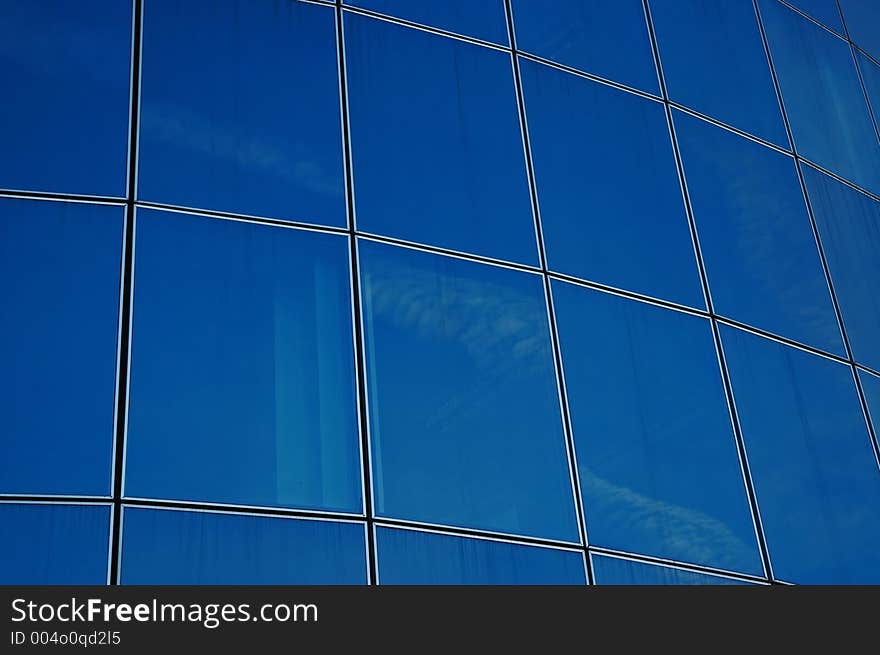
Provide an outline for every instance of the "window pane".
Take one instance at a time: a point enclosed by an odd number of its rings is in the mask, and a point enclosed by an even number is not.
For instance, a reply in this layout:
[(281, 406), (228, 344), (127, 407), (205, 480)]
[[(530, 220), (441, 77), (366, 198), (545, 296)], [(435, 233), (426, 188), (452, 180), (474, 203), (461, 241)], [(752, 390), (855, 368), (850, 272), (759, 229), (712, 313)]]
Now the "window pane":
[(362, 524), (204, 512), (161, 510), (125, 507), (122, 543), (121, 580), (123, 584), (208, 585), (299, 585), (366, 584), (364, 529)]
[(880, 477), (849, 366), (731, 328), (721, 329), (736, 402), (775, 576), (789, 582), (812, 584), (878, 583), (880, 575)]
[(131, 3), (114, 0), (49, 1), (5, 0), (0, 26), (0, 82), (8, 92), (0, 107), (0, 140), (7, 155), (0, 159), (0, 188), (118, 196), (125, 195), (130, 94)]
[(0, 503), (0, 522), (4, 527), (5, 538), (0, 541), (0, 585), (102, 585), (107, 583), (110, 507), (101, 505), (20, 504)]
[(659, 87), (642, 2), (638, 0), (557, 0), (550, 5), (544, 0), (512, 0), (512, 4), (518, 49), (562, 64), (649, 92), (659, 94)]
[(693, 572), (681, 569), (658, 565), (649, 564), (615, 557), (592, 555), (591, 558), (596, 585), (743, 585), (748, 583), (725, 577)]
[(360, 465), (356, 412), (347, 241), (341, 236), (139, 209), (137, 226), (131, 382), (125, 489), (129, 496), (361, 512)]
[(543, 229), (550, 268), (556, 271), (689, 305), (704, 307), (704, 302), (663, 105), (527, 60), (520, 60)]
[(122, 246), (123, 209), (119, 207), (2, 198), (0, 202), (0, 305), (9, 320), (0, 320), (0, 357), (5, 373), (0, 384), (0, 450), (0, 493), (40, 494), (109, 495), (110, 489), (114, 416), (120, 261)]
[(880, 378), (870, 374), (860, 371), (860, 378), (863, 391), (865, 395), (872, 424), (876, 435), (880, 435)]
[(583, 556), (578, 552), (414, 531), (379, 527), (376, 532), (378, 554), (379, 580), (381, 584), (416, 585), (468, 585), (505, 585), (586, 584)]
[(761, 575), (762, 567), (722, 385), (710, 325), (705, 319), (555, 281), (553, 291), (589, 538), (594, 545)]
[(675, 112), (676, 130), (714, 305), (718, 313), (750, 325), (841, 355), (845, 355), (840, 332), (793, 159), (728, 131), (682, 113)]
[(789, 145), (754, 9), (750, 2), (723, 0), (652, 0), (651, 6), (665, 78), (670, 99), (785, 148)]
[(869, 52), (876, 58), (880, 58), (880, 7), (876, 0), (839, 0), (850, 37), (860, 47)]
[(765, 0), (760, 3), (769, 43), (796, 145), (800, 154), (851, 181), (874, 192), (880, 192), (880, 150), (848, 44), (775, 0)]
[(574, 541), (578, 538), (542, 282), (540, 276), (364, 241), (360, 244), (364, 306), (376, 512), (382, 516)]
[(842, 24), (838, 7), (837, 0), (785, 0), (791, 5), (840, 34), (843, 34)]
[(353, 5), (422, 24), (508, 46), (508, 36), (504, 0), (444, 0), (440, 2), (429, 0), (345, 0), (347, 4)]
[(151, 0), (144, 10), (138, 194), (142, 199), (180, 205), (340, 226), (346, 225), (334, 18), (334, 9), (298, 2), (255, 2), (251, 0), (204, 0), (182, 3), (171, 0)]
[(537, 264), (537, 251), (510, 57), (502, 52), (348, 13), (345, 24), (356, 208), (358, 229), (408, 240), (530, 264)]
[(880, 204), (869, 197), (807, 166), (803, 166), (808, 192), (837, 298), (842, 312), (846, 331), (857, 361), (875, 369), (880, 369), (880, 295), (877, 291), (880, 287)]
[(859, 66), (869, 99), (874, 119), (880, 122), (880, 67), (861, 52), (857, 52)]

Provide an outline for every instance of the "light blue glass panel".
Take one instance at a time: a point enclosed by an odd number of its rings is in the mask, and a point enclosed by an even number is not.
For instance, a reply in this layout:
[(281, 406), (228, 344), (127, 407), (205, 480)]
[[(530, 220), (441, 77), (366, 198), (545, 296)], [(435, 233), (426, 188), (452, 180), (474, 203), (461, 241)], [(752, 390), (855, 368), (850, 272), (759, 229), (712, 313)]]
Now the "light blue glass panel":
[(681, 569), (645, 563), (614, 557), (591, 555), (594, 576), (597, 585), (659, 585), (663, 586), (678, 585), (744, 585), (749, 583), (726, 577), (699, 573)]
[(559, 63), (652, 93), (659, 94), (659, 85), (643, 8), (641, 0), (556, 0), (550, 4), (543, 0), (512, 0), (512, 5), (518, 49)]
[(422, 24), (504, 45), (508, 45), (507, 19), (503, 0), (344, 0), (348, 4)]
[(138, 198), (164, 203), (338, 226), (346, 225), (334, 9), (306, 3), (259, 0), (150, 0), (144, 10), (138, 185)]
[(723, 0), (652, 0), (651, 7), (666, 84), (670, 99), (785, 148), (789, 145), (755, 12), (751, 2)]
[(795, 164), (792, 158), (684, 113), (675, 112), (676, 131), (715, 310), (720, 314), (758, 328), (844, 356), (845, 351)]
[(859, 373), (862, 387), (866, 400), (875, 435), (880, 436), (880, 377), (879, 377), (860, 371)]
[(880, 582), (880, 476), (849, 366), (731, 328), (721, 328), (736, 403), (775, 578), (804, 584), (859, 584)]
[(850, 38), (858, 45), (876, 58), (880, 58), (880, 4), (875, 0), (839, 0)]
[(857, 51), (858, 62), (862, 77), (870, 103), (875, 121), (880, 121), (880, 66), (862, 53)]
[(361, 512), (360, 460), (357, 428), (347, 242), (344, 236), (148, 210), (138, 210), (135, 269), (130, 404), (127, 441), (125, 493), (129, 496)]
[(204, 512), (162, 510), (126, 507), (123, 518), (121, 580), (122, 584), (207, 585), (303, 585), (366, 584), (364, 529), (363, 524)]
[(0, 542), (0, 585), (102, 585), (107, 583), (110, 509), (107, 505), (25, 504), (0, 503), (0, 519), (5, 537)]
[(414, 531), (379, 527), (376, 532), (380, 584), (405, 585), (582, 585), (586, 583), (583, 555), (578, 552)]
[(762, 567), (710, 327), (705, 319), (560, 282), (553, 282), (553, 292), (588, 532), (593, 545), (760, 575)]
[(876, 370), (880, 370), (880, 285), (880, 204), (869, 197), (807, 166), (802, 166), (808, 193), (837, 298), (840, 306), (846, 331), (856, 360)]
[(362, 240), (360, 245), (375, 509), (382, 516), (572, 541), (578, 537), (542, 281), (537, 275)]
[(761, 0), (760, 5), (772, 56), (797, 149), (800, 155), (867, 189), (880, 193), (880, 148), (853, 60), (851, 50), (847, 43), (775, 0)]
[(510, 56), (505, 53), (349, 13), (344, 17), (357, 227), (362, 231), (529, 264), (537, 264), (537, 250)]
[(837, 0), (787, 0), (788, 3), (842, 35), (843, 31)]
[(0, 358), (4, 372), (0, 386), (0, 493), (29, 494), (109, 495), (112, 463), (117, 351), (119, 289), (122, 249), (123, 213), (122, 207), (2, 198), (0, 202), (0, 304), (4, 317), (0, 322)]
[(529, 60), (520, 61), (545, 245), (551, 270), (701, 308), (705, 306), (663, 105)]
[(0, 83), (6, 91), (0, 107), (0, 141), (5, 155), (0, 159), (0, 188), (117, 196), (125, 195), (130, 104), (131, 2), (116, 0), (83, 0), (75, 2), (64, 0), (4, 0), (0, 23)]

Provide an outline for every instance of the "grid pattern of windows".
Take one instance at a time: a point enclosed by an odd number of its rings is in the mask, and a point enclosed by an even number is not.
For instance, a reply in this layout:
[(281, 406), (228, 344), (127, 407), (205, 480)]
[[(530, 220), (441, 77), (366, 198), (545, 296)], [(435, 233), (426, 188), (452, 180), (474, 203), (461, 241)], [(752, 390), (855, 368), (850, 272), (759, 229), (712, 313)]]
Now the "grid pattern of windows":
[(614, 0), (529, 1), (257, 0), (33, 2), (9, 0), (0, 23), (0, 77), (20, 92), (0, 107), (0, 133), (8, 145), (0, 161), (0, 359), (11, 364), (0, 394), (0, 521), (14, 538), (0, 543), (0, 583), (189, 584), (733, 584), (878, 582), (880, 451), (880, 139), (880, 4), (855, 0)]

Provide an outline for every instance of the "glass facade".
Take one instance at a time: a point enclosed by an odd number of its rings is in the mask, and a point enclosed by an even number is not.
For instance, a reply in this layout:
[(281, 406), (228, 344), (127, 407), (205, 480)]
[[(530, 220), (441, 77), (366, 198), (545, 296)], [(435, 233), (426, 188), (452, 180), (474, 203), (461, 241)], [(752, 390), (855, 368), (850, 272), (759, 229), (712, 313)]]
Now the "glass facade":
[(448, 0), (193, 0), (9, 1), (0, 9), (0, 75), (15, 92), (0, 110), (0, 307), (0, 360), (6, 363), (0, 389), (0, 523), (16, 538), (0, 542), (0, 584), (855, 584), (880, 582), (880, 5), (860, 0)]

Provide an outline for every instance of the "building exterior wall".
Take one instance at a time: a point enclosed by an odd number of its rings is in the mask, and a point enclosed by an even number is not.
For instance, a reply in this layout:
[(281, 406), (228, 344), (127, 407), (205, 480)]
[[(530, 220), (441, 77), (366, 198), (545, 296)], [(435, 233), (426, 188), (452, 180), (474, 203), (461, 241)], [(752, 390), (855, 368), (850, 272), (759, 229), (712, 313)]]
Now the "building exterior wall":
[(9, 0), (0, 9), (0, 71), (9, 94), (0, 108), (0, 360), (5, 363), (0, 400), (0, 522), (0, 584), (731, 584), (880, 582), (880, 5), (862, 0), (359, 0), (343, 3), (286, 0), (89, 0), (81, 2)]

